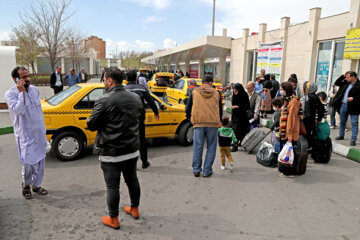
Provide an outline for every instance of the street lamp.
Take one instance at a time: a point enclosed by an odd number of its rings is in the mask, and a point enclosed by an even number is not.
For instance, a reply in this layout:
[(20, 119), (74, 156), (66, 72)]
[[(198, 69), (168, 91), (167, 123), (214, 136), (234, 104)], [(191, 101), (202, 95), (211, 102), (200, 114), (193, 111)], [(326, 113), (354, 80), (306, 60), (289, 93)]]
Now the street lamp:
[(212, 36), (214, 36), (214, 32), (215, 22), (215, 1), (217, 0), (213, 0), (213, 12), (212, 27)]

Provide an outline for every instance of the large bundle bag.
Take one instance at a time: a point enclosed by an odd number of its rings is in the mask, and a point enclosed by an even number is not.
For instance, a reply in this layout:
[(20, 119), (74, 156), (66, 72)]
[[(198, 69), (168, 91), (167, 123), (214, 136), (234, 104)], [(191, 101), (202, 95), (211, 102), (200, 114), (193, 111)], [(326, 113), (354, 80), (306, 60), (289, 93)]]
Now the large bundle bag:
[(274, 151), (274, 147), (270, 144), (264, 141), (261, 146), (259, 150), (256, 155), (256, 159), (258, 163), (266, 167), (276, 167), (277, 165), (277, 156), (278, 154)]
[(311, 157), (313, 158), (315, 163), (327, 163), (330, 161), (332, 152), (332, 141), (330, 137), (329, 137), (324, 141), (319, 139), (315, 139), (312, 153)]
[(329, 139), (330, 133), (330, 127), (327, 121), (325, 119), (325, 121), (320, 123), (320, 125), (319, 123), (316, 130), (317, 132), (317, 137), (318, 139), (323, 141), (327, 140), (328, 137)]
[(241, 143), (242, 146), (248, 154), (263, 140), (266, 136), (265, 132), (261, 129), (259, 128), (255, 128), (249, 132), (244, 138)]

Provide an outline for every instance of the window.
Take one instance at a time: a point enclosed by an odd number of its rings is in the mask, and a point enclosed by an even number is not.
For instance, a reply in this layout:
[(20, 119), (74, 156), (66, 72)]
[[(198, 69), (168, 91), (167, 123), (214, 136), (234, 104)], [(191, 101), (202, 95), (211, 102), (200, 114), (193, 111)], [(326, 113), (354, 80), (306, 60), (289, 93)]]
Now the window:
[(179, 82), (176, 88), (179, 89), (183, 89), (185, 81), (183, 80), (179, 81)]
[(344, 49), (344, 41), (342, 40), (338, 41), (334, 40), (332, 41), (320, 42), (319, 45), (317, 64), (316, 77), (316, 82), (318, 86), (318, 91), (323, 91), (328, 92), (331, 86), (342, 73), (342, 68)]
[(247, 82), (254, 81), (255, 81), (256, 72), (257, 60), (257, 51), (255, 50), (253, 51), (249, 51), (248, 53), (247, 70)]
[[(157, 108), (158, 109), (160, 109), (160, 104), (157, 100), (153, 98), (154, 101)], [(150, 109), (150, 108), (146, 100), (144, 98), (145, 109)]]
[(70, 96), (76, 92), (80, 89), (81, 89), (81, 87), (77, 85), (75, 85), (71, 87), (66, 89), (55, 95), (46, 101), (50, 104), (50, 105), (55, 106), (59, 104), (65, 100)]
[(99, 99), (105, 92), (105, 89), (103, 88), (98, 88), (93, 90), (84, 97), (76, 104), (74, 108), (77, 109), (91, 109), (94, 107), (95, 101)]

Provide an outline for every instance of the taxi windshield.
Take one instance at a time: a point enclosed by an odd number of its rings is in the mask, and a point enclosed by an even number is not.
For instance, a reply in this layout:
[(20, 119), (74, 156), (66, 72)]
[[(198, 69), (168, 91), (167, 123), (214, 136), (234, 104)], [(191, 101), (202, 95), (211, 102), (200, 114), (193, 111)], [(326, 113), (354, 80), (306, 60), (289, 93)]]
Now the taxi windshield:
[(81, 87), (77, 85), (75, 85), (71, 87), (66, 89), (67, 90), (62, 91), (59, 93), (55, 95), (46, 101), (50, 104), (50, 105), (55, 106), (61, 103), (62, 102), (74, 93), (78, 91)]

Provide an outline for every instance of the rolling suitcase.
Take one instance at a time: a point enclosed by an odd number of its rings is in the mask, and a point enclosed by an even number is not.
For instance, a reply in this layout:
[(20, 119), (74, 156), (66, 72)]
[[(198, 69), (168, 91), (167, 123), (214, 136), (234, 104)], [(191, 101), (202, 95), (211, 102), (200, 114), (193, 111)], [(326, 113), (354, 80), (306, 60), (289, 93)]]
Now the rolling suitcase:
[(250, 154), (252, 150), (266, 138), (271, 132), (272, 131), (270, 131), (266, 133), (261, 129), (259, 128), (255, 128), (249, 132), (244, 138), (241, 144), (242, 144), (242, 146), (248, 154)]
[(308, 153), (306, 152), (295, 151), (294, 154), (294, 160), (296, 161), (295, 170), (295, 175), (301, 175), (305, 174), (306, 170), (307, 163), (308, 157)]
[(315, 163), (327, 163), (330, 161), (332, 152), (332, 141), (330, 137), (329, 137), (324, 141), (319, 139), (315, 139), (312, 153), (311, 157), (312, 157)]
[(292, 166), (287, 166), (283, 164), (279, 163), (278, 164), (278, 170), (287, 176), (290, 175), (301, 175), (305, 174), (306, 170), (307, 161), (308, 157), (308, 154), (304, 152), (294, 151), (294, 161)]

